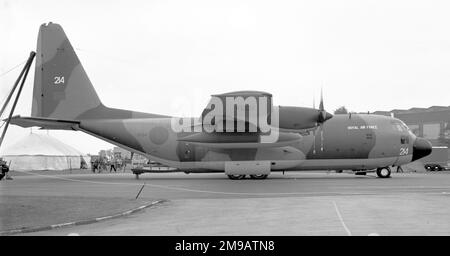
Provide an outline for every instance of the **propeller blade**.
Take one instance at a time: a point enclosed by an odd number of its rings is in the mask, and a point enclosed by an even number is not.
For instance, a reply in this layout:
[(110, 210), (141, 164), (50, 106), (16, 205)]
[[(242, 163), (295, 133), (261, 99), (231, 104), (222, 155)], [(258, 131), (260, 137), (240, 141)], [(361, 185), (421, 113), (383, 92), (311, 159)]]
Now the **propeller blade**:
[(324, 122), (329, 119), (333, 117), (334, 116), (326, 111), (325, 111), (324, 107), (323, 96), (323, 91), (321, 87), (321, 96), (319, 108), (318, 121), (319, 124)]
[[(324, 110), (323, 95), (323, 88), (321, 88), (320, 102), (319, 106), (318, 123), (318, 127), (315, 131), (320, 130), (320, 151), (323, 151), (324, 149), (323, 127), (323, 123), (327, 120), (333, 117), (333, 115)], [(315, 148), (315, 144), (314, 147), (314, 152), (316, 151)]]
[(323, 96), (323, 91), (321, 87), (321, 97), (320, 101), (319, 110), (324, 111)]

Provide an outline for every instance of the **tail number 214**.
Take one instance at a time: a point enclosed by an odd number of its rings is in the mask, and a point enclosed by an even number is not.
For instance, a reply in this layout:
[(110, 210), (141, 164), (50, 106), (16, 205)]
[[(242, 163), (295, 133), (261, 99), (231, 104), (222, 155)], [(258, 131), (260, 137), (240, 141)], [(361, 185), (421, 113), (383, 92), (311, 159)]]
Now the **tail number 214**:
[(54, 79), (54, 83), (55, 85), (64, 84), (64, 76), (55, 76)]

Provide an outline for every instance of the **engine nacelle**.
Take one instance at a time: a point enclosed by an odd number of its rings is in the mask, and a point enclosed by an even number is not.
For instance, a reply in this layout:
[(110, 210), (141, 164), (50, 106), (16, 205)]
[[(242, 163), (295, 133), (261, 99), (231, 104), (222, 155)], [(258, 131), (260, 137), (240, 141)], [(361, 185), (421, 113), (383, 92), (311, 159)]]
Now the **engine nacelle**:
[[(285, 129), (296, 130), (308, 129), (316, 127), (321, 120), (322, 111), (317, 109), (301, 107), (283, 106), (278, 106), (279, 120), (279, 128)], [(329, 119), (333, 116), (329, 113), (324, 111), (324, 115), (323, 122)]]

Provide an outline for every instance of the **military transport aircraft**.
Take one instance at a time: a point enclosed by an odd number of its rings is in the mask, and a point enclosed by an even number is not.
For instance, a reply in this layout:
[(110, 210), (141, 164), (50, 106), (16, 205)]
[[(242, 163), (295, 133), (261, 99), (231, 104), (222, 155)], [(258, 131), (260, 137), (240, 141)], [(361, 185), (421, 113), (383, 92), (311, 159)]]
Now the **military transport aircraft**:
[(103, 105), (61, 26), (55, 23), (41, 24), (38, 38), (31, 117), (14, 116), (10, 123), (24, 127), (36, 126), (46, 129), (72, 130), (81, 131), (136, 153), (141, 154), (154, 161), (187, 172), (223, 172), (231, 179), (241, 179), (247, 176), (253, 179), (264, 179), (273, 171), (308, 170), (352, 170), (356, 172), (375, 171), (380, 178), (390, 177), (390, 166), (400, 166), (430, 154), (432, 145), (426, 140), (415, 136), (403, 122), (393, 117), (365, 114), (332, 115), (325, 111), (322, 98), (319, 109), (302, 107), (284, 106), (273, 107), (271, 94), (257, 91), (242, 91), (213, 95), (208, 105), (198, 118), (182, 118), (110, 108)]

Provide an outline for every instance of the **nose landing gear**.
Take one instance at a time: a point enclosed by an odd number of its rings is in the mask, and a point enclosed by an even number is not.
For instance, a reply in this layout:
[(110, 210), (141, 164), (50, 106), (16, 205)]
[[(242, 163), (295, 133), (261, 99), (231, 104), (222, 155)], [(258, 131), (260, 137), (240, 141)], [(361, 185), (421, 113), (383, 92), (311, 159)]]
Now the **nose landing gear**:
[(382, 168), (378, 168), (376, 171), (378, 177), (381, 178), (389, 178), (391, 174), (391, 169), (388, 167), (384, 167)]

